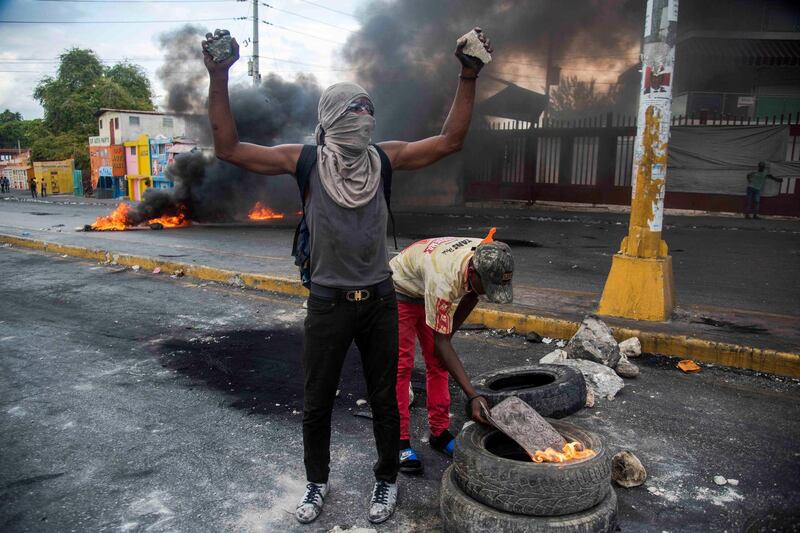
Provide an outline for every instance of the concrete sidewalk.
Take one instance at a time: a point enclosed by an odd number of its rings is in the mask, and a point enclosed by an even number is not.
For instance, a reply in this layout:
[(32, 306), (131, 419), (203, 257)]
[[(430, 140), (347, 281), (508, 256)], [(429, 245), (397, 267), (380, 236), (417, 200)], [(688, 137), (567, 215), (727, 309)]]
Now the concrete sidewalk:
[[(197, 278), (298, 295), (305, 294), (289, 255), (295, 218), (263, 224), (202, 225), (158, 232), (147, 229), (118, 232), (77, 232), (73, 230), (107, 211), (117, 200), (101, 200), (96, 203), (71, 204), (72, 199), (60, 199), (47, 202), (15, 203), (44, 210), (18, 213), (10, 209), (0, 224), (0, 242), (101, 261), (114, 260), (123, 265), (166, 271), (180, 270)], [(800, 313), (790, 291), (797, 291), (796, 283), (773, 283), (776, 294), (790, 293), (783, 305), (774, 298), (764, 306), (754, 297), (744, 299), (742, 308), (733, 304), (739, 280), (728, 280), (732, 297), (714, 297), (718, 291), (709, 291), (709, 298), (702, 298), (702, 287), (679, 297), (679, 306), (669, 323), (650, 323), (607, 318), (618, 337), (639, 336), (646, 351), (790, 376), (800, 376)], [(564, 252), (547, 247), (531, 251), (515, 247), (518, 263), (514, 305), (499, 307), (482, 304), (471, 319), (497, 329), (513, 328), (520, 333), (534, 331), (547, 337), (568, 338), (575, 332), (582, 317), (595, 311), (606, 267), (593, 260), (591, 268), (568, 269), (565, 284), (536, 270), (545, 254), (551, 254), (551, 262)], [(465, 214), (447, 208), (429, 212), (398, 216), (398, 226), (405, 230), (399, 241), (401, 247), (437, 228), (442, 228), (438, 235), (482, 231), (485, 224), (508, 225), (504, 231), (510, 236), (525, 237), (524, 221), (508, 223), (509, 218), (542, 217), (529, 211), (468, 210)], [(792, 245), (798, 241), (796, 221), (748, 221), (726, 218), (717, 219), (682, 217), (669, 221), (674, 225), (712, 225), (737, 229), (754, 222)], [(625, 215), (591, 213), (572, 225), (625, 231), (618, 225)], [(572, 218), (580, 215), (564, 213), (556, 216)], [(63, 222), (43, 226), (44, 220)], [(604, 249), (601, 256), (610, 258), (610, 253)], [(796, 264), (797, 255), (789, 255)]]

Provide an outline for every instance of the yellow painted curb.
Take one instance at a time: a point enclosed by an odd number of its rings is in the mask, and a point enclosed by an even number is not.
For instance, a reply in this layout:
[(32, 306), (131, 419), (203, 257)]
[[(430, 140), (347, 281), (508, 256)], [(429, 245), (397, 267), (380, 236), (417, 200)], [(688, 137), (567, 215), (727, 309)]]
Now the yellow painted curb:
[[(632, 337), (639, 337), (644, 352), (687, 358), (702, 362), (711, 363), (792, 377), (800, 377), (800, 354), (711, 341), (680, 335), (672, 335), (611, 326), (615, 339), (622, 340)], [(0, 234), (0, 242), (31, 249), (98, 261), (113, 261), (120, 265), (129, 266), (138, 265), (143, 269), (151, 270), (158, 267), (167, 274), (181, 269), (188, 276), (204, 280), (297, 296), (307, 296), (308, 292), (297, 279), (237, 272), (212, 267), (160, 260), (147, 257), (113, 253), (106, 251)], [(479, 306), (469, 315), (468, 323), (481, 324), (493, 329), (505, 329), (514, 328), (517, 333), (523, 334), (534, 331), (543, 336), (565, 339), (571, 338), (579, 327), (579, 322), (559, 318), (502, 311)]]
[[(618, 341), (637, 336), (641, 343), (643, 352), (660, 354), (691, 359), (697, 361), (793, 377), (800, 377), (800, 354), (733, 344), (717, 342), (681, 335), (650, 332), (629, 328), (609, 326)], [(477, 307), (469, 317), (468, 322), (484, 325), (489, 328), (498, 329), (514, 328), (517, 333), (526, 333), (534, 331), (543, 336), (566, 339), (572, 338), (581, 323), (559, 318), (508, 312)]]

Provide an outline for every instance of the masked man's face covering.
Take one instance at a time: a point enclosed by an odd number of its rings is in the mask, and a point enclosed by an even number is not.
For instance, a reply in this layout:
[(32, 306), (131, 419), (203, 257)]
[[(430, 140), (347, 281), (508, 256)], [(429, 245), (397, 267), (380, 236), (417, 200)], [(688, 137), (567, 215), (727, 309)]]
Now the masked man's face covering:
[(320, 180), (329, 196), (342, 207), (353, 208), (365, 205), (375, 196), (380, 182), (380, 158), (375, 148), (370, 143), (376, 120), (370, 114), (361, 114), (347, 109), (354, 100), (367, 99), (371, 104), (371, 99), (364, 89), (354, 83), (338, 83), (327, 88), (321, 96), (318, 109), (318, 117), (319, 123), (316, 129)]

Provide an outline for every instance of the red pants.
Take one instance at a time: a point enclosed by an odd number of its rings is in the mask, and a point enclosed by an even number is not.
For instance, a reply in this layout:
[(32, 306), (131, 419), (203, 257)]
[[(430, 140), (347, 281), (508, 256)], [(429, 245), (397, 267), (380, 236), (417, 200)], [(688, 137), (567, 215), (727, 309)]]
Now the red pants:
[(414, 364), (415, 346), (415, 339), (419, 338), (422, 353), (426, 367), (426, 388), (428, 419), (431, 435), (438, 436), (449, 427), (450, 396), (448, 382), (449, 377), (447, 371), (434, 353), (434, 331), (426, 324), (424, 304), (398, 301), (399, 331), (399, 355), (396, 393), (400, 417), (400, 440), (409, 440), (409, 385)]

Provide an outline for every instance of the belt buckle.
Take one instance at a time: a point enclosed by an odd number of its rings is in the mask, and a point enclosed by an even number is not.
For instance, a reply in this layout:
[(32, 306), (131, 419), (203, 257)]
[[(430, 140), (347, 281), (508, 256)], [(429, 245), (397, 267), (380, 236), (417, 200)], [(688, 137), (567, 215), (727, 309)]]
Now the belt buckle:
[(346, 300), (353, 302), (359, 302), (363, 300), (367, 300), (369, 298), (370, 294), (368, 290), (354, 290), (346, 292)]

